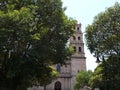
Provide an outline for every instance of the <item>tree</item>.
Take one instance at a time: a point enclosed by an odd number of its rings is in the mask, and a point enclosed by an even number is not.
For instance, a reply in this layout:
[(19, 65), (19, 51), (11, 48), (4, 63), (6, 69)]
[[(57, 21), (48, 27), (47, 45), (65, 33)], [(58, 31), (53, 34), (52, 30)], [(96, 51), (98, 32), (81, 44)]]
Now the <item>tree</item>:
[(65, 8), (62, 8), (62, 2), (59, 0), (0, 0), (0, 79), (1, 83), (0, 85), (0, 89), (4, 90), (23, 90), (27, 88), (29, 86), (38, 83), (38, 81), (41, 86), (43, 80), (41, 77), (46, 74), (51, 75), (52, 70), (50, 66), (57, 63), (64, 64), (66, 59), (67, 60), (68, 60), (70, 55), (71, 55), (71, 49), (68, 49), (70, 48), (66, 46), (66, 44), (69, 38), (72, 34), (74, 30), (74, 26), (76, 22), (75, 20), (71, 19), (68, 18), (64, 13)]
[(111, 54), (115, 54), (119, 56), (120, 54), (120, 21), (119, 23), (120, 17), (120, 4), (118, 3), (114, 3), (116, 4), (112, 7), (110, 7), (104, 12), (99, 13), (97, 16), (95, 16), (94, 20), (92, 24), (93, 25), (88, 25), (86, 29), (86, 34), (85, 34), (87, 46), (91, 52), (92, 53), (93, 53), (95, 57), (97, 57), (98, 60), (104, 60), (104, 57), (110, 56)]
[(95, 88), (100, 88), (100, 90), (119, 90), (120, 88), (119, 84), (120, 86), (120, 76), (119, 78), (120, 74), (120, 70), (119, 72), (120, 66), (119, 67), (120, 61), (120, 56), (113, 55), (111, 56), (106, 60), (105, 61), (100, 63), (97, 67), (93, 73), (92, 77), (91, 77), (89, 82), (90, 86), (94, 89)]
[(84, 87), (85, 86), (89, 86), (88, 81), (89, 83), (89, 79), (90, 79), (92, 75), (92, 71), (85, 71), (81, 70), (77, 75), (76, 77), (76, 81), (74, 86), (74, 90), (79, 90), (79, 89)]
[(100, 90), (103, 90), (103, 87), (104, 83), (103, 85), (102, 75), (102, 71), (103, 69), (102, 64), (99, 64), (94, 71), (90, 79), (89, 78), (89, 82), (88, 82), (90, 86), (93, 90), (96, 88), (100, 88)]
[(102, 77), (104, 85), (104, 90), (107, 90), (105, 89), (110, 90), (115, 90), (113, 89), (118, 90), (120, 89), (120, 85), (119, 87), (120, 83), (120, 70), (119, 72), (120, 66), (119, 67), (120, 61), (120, 56), (116, 55), (112, 55), (110, 56), (109, 56), (107, 60), (104, 62), (103, 63), (102, 68), (103, 66), (102, 74), (103, 76)]
[[(38, 85), (44, 86), (44, 90), (46, 90), (46, 85), (50, 84), (53, 80), (57, 79), (59, 75), (55, 68), (52, 66), (50, 66), (50, 69), (52, 69), (52, 71), (50, 71), (50, 75), (48, 71), (45, 71), (47, 72), (43, 74), (45, 75), (41, 75), (43, 76), (39, 78), (41, 79), (35, 78), (38, 79), (39, 82), (42, 82), (41, 84), (37, 83), (39, 84), (36, 84), (36, 86), (40, 86)], [(49, 76), (48, 77), (48, 75), (49, 75)], [(40, 80), (41, 81), (39, 81), (39, 80)]]
[[(118, 64), (120, 64), (120, 30), (120, 4), (116, 2), (114, 6), (112, 7), (107, 8), (105, 11), (100, 13), (96, 16), (95, 17), (93, 22), (92, 25), (88, 25), (86, 29), (86, 35), (85, 33), (86, 41), (87, 45), (92, 54), (97, 58), (97, 61), (101, 61), (102, 64), (98, 67), (97, 71), (94, 72), (100, 74), (95, 74), (92, 79), (92, 83), (91, 81), (92, 87), (93, 87), (97, 86), (103, 90), (119, 90), (120, 88), (119, 86), (120, 78), (119, 79), (120, 74), (118, 70), (120, 67)], [(100, 72), (99, 70), (100, 68)]]

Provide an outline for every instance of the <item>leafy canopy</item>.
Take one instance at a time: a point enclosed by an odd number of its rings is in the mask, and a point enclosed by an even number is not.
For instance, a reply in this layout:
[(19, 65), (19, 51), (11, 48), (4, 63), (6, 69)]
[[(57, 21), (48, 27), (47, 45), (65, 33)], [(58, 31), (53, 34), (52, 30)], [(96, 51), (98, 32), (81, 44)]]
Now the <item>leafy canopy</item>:
[(63, 7), (62, 9), (62, 4), (61, 0), (0, 0), (0, 80), (2, 84), (0, 84), (0, 89), (8, 88), (10, 90), (10, 89), (15, 90), (13, 89), (22, 90), (31, 85), (35, 84), (39, 82), (40, 86), (42, 83), (43, 78), (40, 78), (43, 76), (47, 74), (48, 76), (51, 75), (52, 70), (50, 66), (57, 63), (64, 64), (66, 59), (67, 60), (68, 60), (70, 55), (71, 55), (71, 50), (66, 44), (69, 38), (72, 34), (74, 30), (74, 26), (76, 22), (75, 20), (71, 19), (68, 18), (64, 13), (65, 9)]
[(120, 56), (114, 55), (111, 56), (103, 62), (100, 63), (97, 67), (93, 73), (92, 77), (90, 78), (89, 83), (91, 87), (91, 88), (95, 89), (93, 88), (100, 88), (102, 90), (119, 90), (120, 88), (119, 84), (120, 84), (119, 80), (120, 82), (120, 76), (119, 78), (120, 74), (120, 70), (119, 72), (120, 66), (119, 67), (120, 61)]
[(120, 4), (118, 3), (114, 3), (116, 4), (112, 7), (107, 8), (105, 11), (100, 13), (97, 16), (96, 15), (92, 24), (87, 26), (86, 31), (85, 38), (86, 36), (86, 42), (88, 47), (92, 54), (93, 52), (94, 56), (102, 59), (102, 57), (106, 56), (110, 56), (112, 54), (120, 55)]
[(120, 4), (116, 2), (114, 6), (108, 8), (103, 12), (99, 13), (97, 16), (96, 15), (92, 24), (87, 26), (86, 31), (85, 38), (86, 36), (86, 42), (88, 47), (91, 52), (97, 59), (97, 61), (101, 60), (102, 61), (96, 69), (91, 79), (90, 80), (90, 84), (92, 88), (94, 88), (98, 87), (102, 90), (118, 90), (120, 89), (119, 85), (120, 77), (119, 79), (120, 74), (119, 70), (120, 68), (119, 63), (120, 65)]
[(81, 70), (77, 75), (76, 77), (76, 81), (74, 86), (74, 90), (79, 90), (79, 89), (84, 87), (85, 86), (89, 86), (89, 82), (88, 84), (90, 77), (91, 79), (92, 73), (92, 71), (88, 70), (90, 71), (85, 71)]

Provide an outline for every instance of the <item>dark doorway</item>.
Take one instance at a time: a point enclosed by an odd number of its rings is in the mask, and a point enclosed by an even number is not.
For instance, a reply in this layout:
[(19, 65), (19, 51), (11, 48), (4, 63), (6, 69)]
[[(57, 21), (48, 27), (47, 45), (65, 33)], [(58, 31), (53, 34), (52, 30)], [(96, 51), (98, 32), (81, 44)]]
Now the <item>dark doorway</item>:
[(58, 80), (55, 84), (55, 89), (53, 90), (61, 90), (61, 84)]

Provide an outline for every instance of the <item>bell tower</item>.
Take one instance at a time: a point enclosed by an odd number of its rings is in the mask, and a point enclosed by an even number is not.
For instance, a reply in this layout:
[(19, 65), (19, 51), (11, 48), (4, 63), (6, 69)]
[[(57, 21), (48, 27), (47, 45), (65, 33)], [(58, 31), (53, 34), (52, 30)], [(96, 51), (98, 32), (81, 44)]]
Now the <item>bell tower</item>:
[[(76, 76), (80, 70), (86, 70), (86, 60), (84, 50), (83, 35), (83, 33), (81, 31), (81, 24), (76, 24), (75, 27), (75, 31), (74, 35), (70, 37), (70, 46), (72, 46), (73, 47), (75, 52), (74, 55), (72, 55), (70, 60), (66, 62), (66, 65), (61, 66), (60, 64), (54, 65), (54, 66), (59, 73), (59, 77), (58, 79), (54, 81), (50, 84), (46, 86), (46, 90), (75, 90), (73, 89), (75, 82), (75, 80)], [(42, 87), (31, 87), (33, 88), (28, 88), (28, 90), (44, 90), (44, 88)]]
[(75, 27), (75, 31), (74, 35), (70, 38), (70, 45), (74, 48), (75, 54), (71, 57), (85, 57), (84, 48), (83, 37), (83, 33), (81, 31), (81, 24), (77, 24)]
[[(81, 24), (76, 24), (75, 29), (75, 33), (74, 34), (70, 39), (70, 44), (73, 48), (75, 52), (74, 55), (71, 56), (71, 73), (72, 77), (71, 82), (72, 84), (70, 85), (74, 85), (75, 81), (75, 78), (77, 74), (80, 70), (86, 70), (86, 59), (84, 50), (83, 35), (82, 31), (81, 30)], [(70, 87), (73, 88), (73, 86)], [(72, 88), (71, 90), (73, 90)]]

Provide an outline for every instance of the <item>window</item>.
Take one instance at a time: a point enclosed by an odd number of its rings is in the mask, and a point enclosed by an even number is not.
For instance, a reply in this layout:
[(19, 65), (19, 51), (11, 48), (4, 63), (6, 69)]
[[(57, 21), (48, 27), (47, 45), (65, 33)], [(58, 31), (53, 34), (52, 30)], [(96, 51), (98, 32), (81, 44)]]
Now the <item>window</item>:
[(77, 27), (78, 32), (79, 31), (79, 27)]
[(56, 68), (57, 72), (60, 72), (61, 70), (61, 68), (59, 64), (57, 64)]
[(79, 52), (81, 52), (81, 47), (79, 47)]
[(80, 40), (80, 36), (79, 35), (78, 40)]

